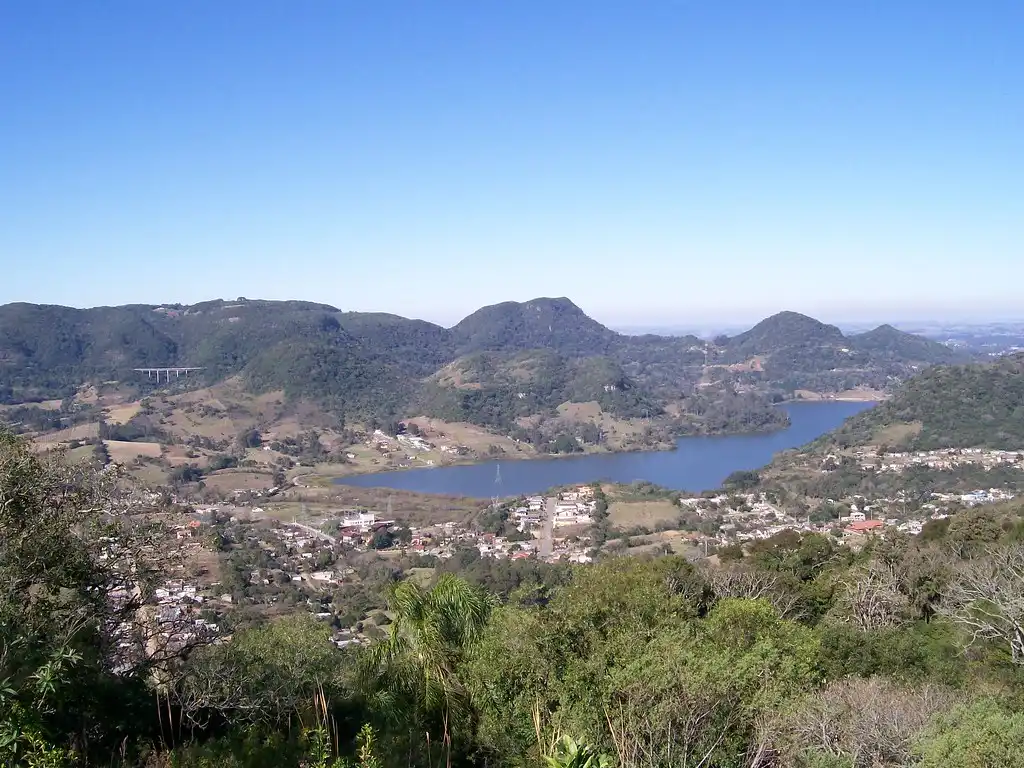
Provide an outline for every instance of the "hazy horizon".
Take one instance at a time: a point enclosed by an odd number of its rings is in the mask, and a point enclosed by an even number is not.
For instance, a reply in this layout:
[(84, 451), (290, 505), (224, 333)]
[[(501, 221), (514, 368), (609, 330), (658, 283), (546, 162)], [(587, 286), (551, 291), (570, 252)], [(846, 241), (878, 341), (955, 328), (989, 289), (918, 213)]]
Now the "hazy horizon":
[[(731, 316), (679, 317), (661, 322), (634, 323), (609, 320), (581, 306), (570, 296), (554, 297), (536, 296), (529, 300), (566, 298), (592, 319), (617, 332), (629, 335), (639, 335), (652, 333), (666, 335), (680, 335), (695, 334), (706, 338), (719, 333), (743, 332), (769, 316), (795, 309), (781, 308), (760, 316), (739, 314)], [(962, 316), (876, 317), (852, 318), (826, 314), (810, 315), (818, 321), (837, 326), (845, 332), (857, 332), (888, 324), (903, 329), (950, 326), (954, 325), (977, 326), (1006, 324), (1024, 324), (1024, 313), (1014, 315)], [(482, 305), (465, 314), (453, 318), (443, 311), (429, 315), (403, 314), (398, 306), (359, 310), (297, 296), (286, 299), (269, 299), (263, 296), (208, 297), (197, 302), (176, 302), (129, 301), (123, 304), (108, 304), (84, 306), (65, 304), (58, 305), (78, 309), (137, 305), (150, 306), (189, 306), (211, 301), (233, 302), (242, 299), (249, 301), (300, 301), (327, 304), (342, 312), (361, 312), (391, 314), (429, 322), (445, 327), (452, 327), (473, 312), (490, 305)], [(29, 302), (46, 305), (54, 302)]]
[(145, 5), (116, 0), (101, 5), (12, 3), (0, 7), (0, 99), (14, 107), (0, 124), (0, 303), (23, 301), (83, 306), (170, 301), (192, 304), (219, 295), (319, 301), (347, 310), (392, 312), (449, 325), (484, 304), (564, 295), (609, 326), (746, 323), (788, 308), (829, 322), (912, 317), (978, 319), (1018, 314), (1024, 273), (1019, 234), (1024, 215), (1024, 101), (1016, 97), (1024, 67), (1024, 5), (1000, 0), (987, 4), (910, 2), (864, 5), (728, 3), (483, 5), (466, 3), (373, 5), (183, 2)]

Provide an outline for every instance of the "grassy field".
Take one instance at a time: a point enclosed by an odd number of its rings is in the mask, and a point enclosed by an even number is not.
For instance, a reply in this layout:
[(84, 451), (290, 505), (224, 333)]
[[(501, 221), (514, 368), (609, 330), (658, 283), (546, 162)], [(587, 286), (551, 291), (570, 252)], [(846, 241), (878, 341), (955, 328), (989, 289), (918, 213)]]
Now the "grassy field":
[[(461, 422), (448, 422), (438, 419), (420, 416), (410, 420), (418, 426), (426, 440), (439, 445), (464, 446), (470, 450), (485, 455), (490, 445), (496, 445), (507, 454), (533, 455), (535, 452), (531, 446), (520, 444), (504, 436), (495, 434), (475, 425)], [(442, 459), (447, 454), (441, 454)]]
[(887, 445), (896, 446), (909, 439), (918, 435), (923, 427), (922, 422), (914, 422), (912, 423), (902, 423), (892, 424), (878, 430), (873, 437), (875, 445)]
[(94, 454), (94, 447), (91, 445), (84, 445), (77, 448), (69, 450), (67, 453), (67, 458), (71, 463), (76, 464), (93, 460)]
[(794, 396), (797, 400), (810, 401), (820, 401), (824, 400), (870, 402), (888, 399), (889, 395), (883, 391), (866, 388), (854, 388), (835, 393), (820, 393), (815, 391), (798, 389), (794, 391)]
[(58, 431), (52, 432), (39, 436), (36, 441), (40, 446), (47, 447), (52, 447), (60, 443), (65, 443), (77, 439), (81, 440), (89, 438), (95, 438), (99, 436), (99, 430), (98, 423), (82, 424)]
[(229, 492), (235, 490), (262, 490), (272, 487), (272, 474), (263, 472), (255, 472), (231, 470), (223, 470), (206, 476), (203, 480), (207, 488), (224, 492)]
[(695, 545), (687, 532), (676, 530), (669, 530), (646, 535), (630, 537), (626, 543), (627, 547), (623, 547), (615, 542), (609, 542), (605, 549), (610, 552), (632, 556), (655, 555), (663, 553), (667, 547), (674, 554), (694, 558), (703, 554), (703, 550)]
[(340, 485), (329, 485), (321, 488), (298, 488), (288, 491), (286, 498), (270, 500), (260, 505), (266, 510), (266, 516), (288, 520), (305, 515), (308, 519), (315, 520), (335, 516), (343, 509), (363, 508), (375, 511), (381, 516), (385, 516), (390, 498), (393, 519), (417, 528), (447, 522), (467, 522), (480, 512), (485, 503), (478, 500), (378, 488), (368, 488)]
[(589, 451), (619, 450), (635, 446), (643, 434), (648, 425), (643, 419), (619, 419), (603, 411), (596, 401), (582, 403), (567, 402), (560, 405), (557, 410), (560, 417), (570, 426), (580, 423), (591, 423), (599, 427), (604, 435), (604, 445), (599, 447), (588, 446)]
[(156, 488), (166, 486), (168, 482), (168, 476), (166, 471), (162, 467), (149, 463), (139, 466), (131, 468), (130, 475), (145, 487), (152, 488)]
[(153, 442), (133, 442), (110, 440), (104, 440), (104, 444), (108, 450), (111, 460), (125, 465), (139, 456), (154, 458), (161, 456), (161, 444)]
[(135, 402), (127, 404), (108, 408), (106, 412), (106, 421), (110, 423), (119, 425), (127, 423), (139, 413), (141, 409), (141, 402)]
[(658, 524), (675, 522), (680, 516), (680, 508), (668, 500), (653, 500), (651, 501), (615, 501), (610, 504), (608, 509), (609, 519), (613, 527), (623, 530), (638, 527), (654, 528)]

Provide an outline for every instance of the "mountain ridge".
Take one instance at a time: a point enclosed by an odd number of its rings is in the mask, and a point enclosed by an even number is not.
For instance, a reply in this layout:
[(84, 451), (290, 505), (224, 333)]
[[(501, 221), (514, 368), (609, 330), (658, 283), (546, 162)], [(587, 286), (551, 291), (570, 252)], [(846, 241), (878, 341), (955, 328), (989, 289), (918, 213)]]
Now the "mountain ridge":
[[(692, 336), (624, 335), (605, 327), (564, 296), (522, 302), (505, 302), (480, 308), (450, 328), (389, 313), (347, 312), (316, 302), (218, 299), (195, 304), (131, 305), (85, 309), (22, 303), (0, 306), (0, 402), (11, 403), (67, 398), (86, 382), (127, 381), (142, 391), (151, 384), (133, 380), (132, 368), (182, 366), (203, 368), (193, 382), (210, 384), (237, 375), (252, 392), (284, 391), (290, 398), (319, 401), (333, 411), (353, 417), (449, 416), (506, 429), (528, 414), (554, 414), (560, 402), (592, 402), (622, 418), (651, 417), (678, 428), (693, 429), (721, 403), (733, 414), (736, 408), (764, 411), (752, 419), (742, 415), (736, 424), (781, 425), (785, 417), (770, 416), (771, 402), (788, 398), (798, 388), (837, 392), (857, 385), (880, 388), (911, 374), (944, 346), (882, 329), (861, 349), (835, 327), (794, 312), (778, 313), (738, 336), (707, 342)], [(441, 372), (469, 370), (484, 362), (490, 372), (469, 391)], [(754, 354), (764, 357), (764, 369), (728, 365)], [(538, 366), (525, 385), (514, 383), (527, 359)], [(729, 422), (717, 415), (715, 424)]]

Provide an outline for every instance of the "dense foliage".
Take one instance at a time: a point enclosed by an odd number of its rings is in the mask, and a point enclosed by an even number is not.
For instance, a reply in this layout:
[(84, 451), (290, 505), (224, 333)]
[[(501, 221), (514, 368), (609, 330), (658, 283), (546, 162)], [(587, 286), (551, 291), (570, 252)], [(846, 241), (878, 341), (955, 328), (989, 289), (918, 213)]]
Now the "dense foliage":
[(0, 759), (5, 765), (360, 766), (656, 766), (707, 765), (743, 768), (852, 766), (856, 768), (1014, 766), (1024, 761), (1024, 726), (1018, 713), (1024, 690), (1024, 551), (1020, 505), (962, 513), (918, 538), (888, 533), (855, 553), (826, 536), (787, 531), (730, 554), (714, 565), (670, 557), (650, 559), (611, 557), (589, 566), (530, 567), (492, 562), (472, 579), (480, 584), (505, 583), (495, 593), (467, 581), (479, 557), (439, 567), (431, 584), (387, 578), (380, 587), (389, 620), (376, 644), (355, 650), (336, 650), (325, 626), (304, 615), (237, 627), (223, 643), (157, 647), (143, 634), (150, 622), (141, 608), (154, 578), (174, 564), (153, 560), (162, 551), (144, 512), (114, 477), (66, 465), (58, 455), (34, 455), (21, 441), (4, 435), (0, 449)]
[(1024, 445), (1024, 356), (1015, 354), (987, 364), (933, 367), (907, 382), (892, 399), (852, 418), (836, 431), (816, 441), (815, 447), (823, 449), (833, 445), (844, 447), (874, 444), (880, 431), (894, 425), (910, 426), (904, 438), (888, 442), (886, 448), (918, 450), (979, 447), (1014, 450)]

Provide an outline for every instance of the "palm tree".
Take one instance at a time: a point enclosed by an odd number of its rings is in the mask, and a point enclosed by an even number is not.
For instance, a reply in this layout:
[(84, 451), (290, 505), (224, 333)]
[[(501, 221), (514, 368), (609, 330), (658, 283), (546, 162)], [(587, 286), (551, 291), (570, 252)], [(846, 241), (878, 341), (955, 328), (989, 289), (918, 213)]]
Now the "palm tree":
[(410, 733), (423, 734), (427, 742), (428, 761), (432, 734), (441, 739), (450, 766), (453, 723), (462, 722), (471, 709), (468, 694), (457, 677), (456, 669), (464, 651), (477, 641), (483, 633), (495, 601), (491, 595), (450, 574), (440, 576), (434, 587), (428, 591), (411, 581), (402, 581), (389, 588), (386, 598), (393, 619), (388, 628), (388, 635), (370, 650), (363, 669), (365, 688), (379, 711), (409, 727)]

